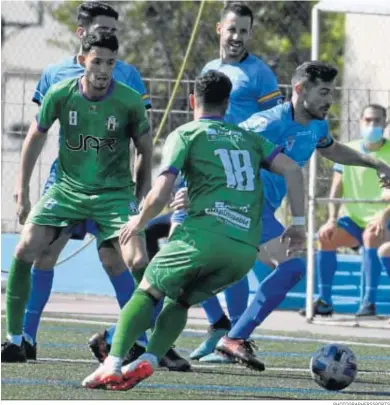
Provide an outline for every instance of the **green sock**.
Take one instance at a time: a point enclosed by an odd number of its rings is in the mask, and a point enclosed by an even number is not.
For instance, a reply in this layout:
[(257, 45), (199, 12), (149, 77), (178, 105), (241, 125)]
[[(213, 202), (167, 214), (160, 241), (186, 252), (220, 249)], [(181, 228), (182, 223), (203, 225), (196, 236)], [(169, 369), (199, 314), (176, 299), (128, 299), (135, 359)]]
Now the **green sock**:
[(24, 314), (27, 303), (29, 297), (31, 280), (31, 268), (33, 263), (28, 263), (20, 259), (14, 258), (11, 265), (8, 278), (6, 292), (6, 306), (7, 328), (8, 335), (22, 335)]
[(118, 357), (124, 358), (128, 351), (133, 345), (138, 337), (150, 327), (152, 317), (155, 304), (155, 300), (147, 293), (143, 290), (137, 289), (134, 293), (132, 297), (121, 310), (119, 319), (113, 339), (110, 355)]
[(132, 275), (136, 283), (137, 287), (139, 286), (140, 282), (141, 282), (146, 269), (146, 266), (145, 268), (134, 270), (132, 271)]
[(158, 317), (152, 334), (147, 347), (146, 351), (155, 355), (160, 359), (162, 358), (169, 349), (172, 346), (183, 330), (186, 324), (187, 320), (188, 309), (176, 302), (166, 298), (166, 302), (163, 309)]

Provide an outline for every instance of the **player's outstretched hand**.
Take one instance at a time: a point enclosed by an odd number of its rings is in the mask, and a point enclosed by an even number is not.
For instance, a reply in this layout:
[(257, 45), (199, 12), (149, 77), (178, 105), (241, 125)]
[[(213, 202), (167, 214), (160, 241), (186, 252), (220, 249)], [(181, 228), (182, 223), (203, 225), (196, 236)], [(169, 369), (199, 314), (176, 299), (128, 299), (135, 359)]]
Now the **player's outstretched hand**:
[(306, 252), (306, 234), (305, 227), (300, 225), (291, 225), (286, 228), (280, 239), (282, 243), (287, 242), (287, 255), (288, 257), (296, 255), (300, 256)]
[(14, 194), (13, 196), (16, 203), (16, 211), (19, 221), (20, 225), (24, 225), (25, 222), (31, 209), (31, 205), (28, 192), (17, 189)]
[(377, 173), (382, 187), (386, 188), (390, 188), (390, 166), (385, 163), (381, 161), (377, 169)]
[(188, 208), (189, 204), (188, 194), (188, 190), (185, 186), (185, 188), (182, 188), (176, 193), (172, 202), (169, 207), (175, 210), (175, 211), (185, 209), (185, 210)]
[(122, 227), (119, 238), (120, 245), (124, 245), (128, 243), (131, 237), (135, 236), (138, 233), (143, 230), (143, 226), (141, 226), (140, 219), (140, 218), (137, 214), (136, 216), (132, 216), (128, 222)]

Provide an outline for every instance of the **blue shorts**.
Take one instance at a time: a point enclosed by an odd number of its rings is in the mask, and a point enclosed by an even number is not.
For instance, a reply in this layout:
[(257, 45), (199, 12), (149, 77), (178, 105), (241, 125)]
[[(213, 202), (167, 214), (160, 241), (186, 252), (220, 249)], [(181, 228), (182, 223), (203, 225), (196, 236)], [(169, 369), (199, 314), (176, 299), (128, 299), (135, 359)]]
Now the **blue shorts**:
[[(354, 246), (353, 249), (356, 249), (363, 245), (363, 241), (362, 237), (365, 229), (356, 224), (350, 217), (346, 216), (342, 217), (337, 220), (337, 226), (343, 229), (347, 232), (357, 240), (359, 241), (359, 245), (358, 246)], [(390, 220), (388, 223), (388, 228), (390, 231)]]
[(153, 226), (156, 225), (160, 225), (164, 224), (166, 225), (170, 225), (171, 223), (172, 212), (162, 215), (156, 217), (150, 221), (148, 223), (145, 229), (147, 230)]
[(275, 211), (271, 205), (265, 199), (262, 214), (262, 228), (261, 232), (262, 232), (260, 239), (260, 245), (267, 243), (271, 240), (281, 236), (285, 229), (285, 227), (276, 219), (275, 215)]

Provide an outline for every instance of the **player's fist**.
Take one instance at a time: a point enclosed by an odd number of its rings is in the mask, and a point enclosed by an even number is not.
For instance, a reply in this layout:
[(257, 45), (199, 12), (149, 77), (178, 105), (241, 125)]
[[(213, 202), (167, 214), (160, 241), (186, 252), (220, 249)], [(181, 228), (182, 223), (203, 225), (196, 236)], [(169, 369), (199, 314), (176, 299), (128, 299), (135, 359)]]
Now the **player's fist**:
[(321, 243), (324, 244), (329, 244), (335, 233), (337, 229), (337, 223), (334, 219), (330, 219), (319, 229), (318, 233), (318, 237)]
[(17, 188), (13, 195), (16, 203), (16, 213), (18, 217), (20, 225), (24, 225), (24, 224), (31, 209), (31, 205), (28, 191)]
[(301, 225), (291, 225), (286, 228), (282, 235), (280, 239), (282, 243), (287, 242), (287, 256), (290, 257), (295, 255), (302, 256), (306, 251), (306, 235), (305, 226)]
[(179, 190), (175, 195), (173, 200), (170, 205), (170, 208), (172, 208), (176, 211), (184, 209), (185, 211), (189, 206), (188, 191), (189, 190), (185, 187)]
[(120, 232), (119, 239), (120, 244), (123, 245), (127, 244), (131, 238), (132, 237), (136, 235), (143, 230), (144, 226), (141, 223), (139, 214), (135, 216), (132, 216), (128, 222), (123, 226)]

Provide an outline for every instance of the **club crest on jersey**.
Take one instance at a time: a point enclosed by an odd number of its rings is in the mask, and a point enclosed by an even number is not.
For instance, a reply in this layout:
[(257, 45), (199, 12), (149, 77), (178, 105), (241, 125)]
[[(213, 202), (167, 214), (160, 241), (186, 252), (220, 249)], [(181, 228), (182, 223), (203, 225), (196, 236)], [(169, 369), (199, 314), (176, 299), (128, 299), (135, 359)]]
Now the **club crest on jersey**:
[(69, 125), (76, 126), (77, 126), (77, 111), (69, 111)]
[(286, 147), (288, 151), (291, 151), (292, 148), (295, 143), (295, 141), (294, 137), (291, 136), (287, 138), (286, 143)]
[(97, 111), (97, 106), (95, 105), (90, 105), (88, 108), (88, 112), (91, 113), (96, 113)]
[(112, 115), (108, 117), (106, 121), (106, 126), (108, 131), (114, 131), (116, 130), (118, 126), (118, 122), (114, 115)]

